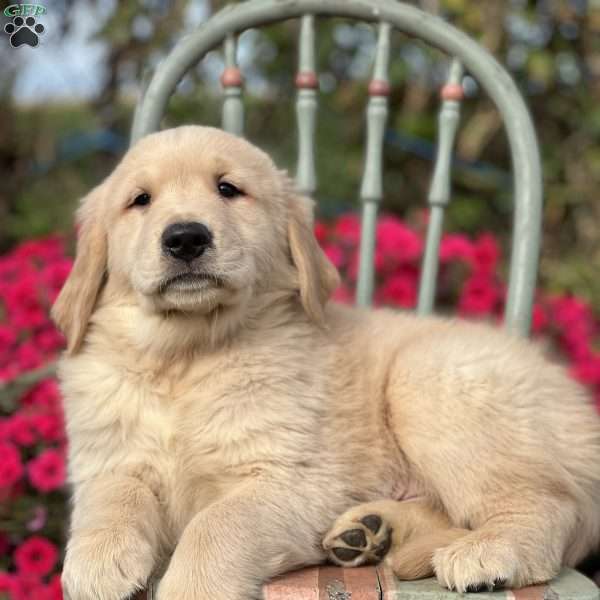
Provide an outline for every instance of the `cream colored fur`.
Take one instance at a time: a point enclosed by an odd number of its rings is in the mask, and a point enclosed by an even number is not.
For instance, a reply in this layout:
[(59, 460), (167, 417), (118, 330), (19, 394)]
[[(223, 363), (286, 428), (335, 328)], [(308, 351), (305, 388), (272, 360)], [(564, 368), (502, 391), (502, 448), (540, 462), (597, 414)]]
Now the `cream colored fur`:
[[(312, 203), (296, 194), (291, 183), (260, 150), (240, 139), (208, 127), (184, 127), (148, 136), (131, 149), (111, 176), (85, 199), (79, 214), (81, 227), (75, 267), (54, 307), (54, 317), (68, 337), (68, 350), (60, 365), (69, 440), (69, 472), (74, 504), (63, 579), (67, 599), (117, 600), (144, 586), (154, 571), (165, 572), (158, 590), (158, 600), (245, 600), (260, 597), (261, 584), (278, 573), (324, 560), (329, 528), (375, 509), (356, 505), (388, 499), (380, 512), (395, 533), (387, 559), (402, 577), (421, 577), (434, 571), (442, 584), (459, 590), (501, 579), (516, 587), (550, 579), (563, 564), (573, 564), (599, 543), (600, 421), (582, 388), (531, 343), (487, 326), (440, 318), (419, 318), (386, 310), (356, 310), (326, 302), (338, 279), (312, 235)], [(184, 220), (201, 221), (214, 233), (214, 244), (193, 266), (211, 277), (188, 287), (165, 287), (164, 280), (181, 268), (160, 252), (160, 236), (167, 225)], [(226, 200), (216, 191), (219, 177), (239, 187), (245, 195)], [(141, 191), (153, 195), (149, 207), (129, 206)], [(393, 502), (409, 496), (419, 501)]]

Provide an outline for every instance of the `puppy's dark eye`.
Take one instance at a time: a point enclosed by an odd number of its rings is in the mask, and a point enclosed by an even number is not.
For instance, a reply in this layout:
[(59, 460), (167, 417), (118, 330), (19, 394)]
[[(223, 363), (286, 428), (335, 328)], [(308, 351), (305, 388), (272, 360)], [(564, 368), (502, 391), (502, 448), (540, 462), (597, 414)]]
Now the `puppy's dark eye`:
[(225, 198), (232, 198), (237, 197), (243, 195), (243, 192), (231, 183), (224, 181), (218, 182), (218, 190), (220, 195)]
[(151, 201), (151, 197), (150, 194), (144, 192), (137, 195), (134, 199), (130, 206), (145, 206), (149, 205)]

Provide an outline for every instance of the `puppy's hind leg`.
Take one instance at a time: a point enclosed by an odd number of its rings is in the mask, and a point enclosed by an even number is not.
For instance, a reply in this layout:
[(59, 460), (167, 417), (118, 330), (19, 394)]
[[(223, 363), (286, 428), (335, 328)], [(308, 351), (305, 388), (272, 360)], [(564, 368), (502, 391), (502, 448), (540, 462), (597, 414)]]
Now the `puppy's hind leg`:
[(440, 584), (460, 592), (471, 592), (494, 588), (499, 586), (518, 587), (540, 583), (550, 580), (559, 572), (569, 541), (576, 530), (577, 512), (575, 503), (566, 496), (552, 495), (541, 490), (537, 493), (515, 490), (514, 494), (505, 497), (497, 496), (485, 504), (481, 524), (475, 523), (474, 531), (434, 553), (433, 562), (436, 575)]
[(432, 508), (425, 500), (419, 499), (401, 502), (392, 500), (375, 501), (354, 507), (339, 517), (322, 543), (332, 562), (345, 567), (351, 567), (379, 562), (384, 558), (400, 579), (416, 579), (433, 575), (432, 557), (435, 551), (448, 545), (470, 532), (465, 530), (452, 528), (446, 515)]

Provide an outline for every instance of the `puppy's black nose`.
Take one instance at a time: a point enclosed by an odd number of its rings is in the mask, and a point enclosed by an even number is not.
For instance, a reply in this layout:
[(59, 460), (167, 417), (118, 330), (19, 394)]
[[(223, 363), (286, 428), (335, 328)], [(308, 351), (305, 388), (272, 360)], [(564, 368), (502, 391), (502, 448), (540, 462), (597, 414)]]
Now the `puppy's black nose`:
[(165, 253), (175, 258), (188, 262), (200, 256), (212, 242), (212, 234), (206, 226), (198, 222), (183, 222), (173, 224), (169, 226), (164, 230), (161, 240), (163, 249)]

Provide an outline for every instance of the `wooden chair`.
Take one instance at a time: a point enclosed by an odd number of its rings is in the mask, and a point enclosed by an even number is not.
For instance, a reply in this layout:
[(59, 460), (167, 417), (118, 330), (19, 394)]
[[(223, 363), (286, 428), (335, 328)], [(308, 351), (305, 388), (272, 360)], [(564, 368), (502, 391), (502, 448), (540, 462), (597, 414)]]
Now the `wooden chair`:
[[(447, 83), (442, 89), (438, 141), (438, 153), (429, 194), (430, 216), (418, 298), (418, 312), (425, 314), (433, 310), (438, 266), (438, 254), (445, 209), (450, 200), (450, 164), (462, 96), (461, 76), (465, 69), (477, 80), (496, 106), (503, 120), (512, 154), (514, 190), (514, 225), (505, 326), (519, 335), (528, 335), (538, 262), (542, 199), (541, 169), (536, 135), (525, 104), (512, 79), (490, 54), (469, 37), (440, 19), (396, 0), (249, 0), (223, 9), (178, 43), (156, 70), (136, 108), (132, 131), (132, 141), (158, 129), (170, 97), (184, 74), (209, 52), (223, 44), (226, 67), (221, 78), (224, 91), (222, 128), (243, 136), (242, 76), (236, 64), (236, 36), (245, 30), (295, 18), (300, 19), (298, 71), (296, 75), (298, 135), (297, 185), (304, 193), (313, 194), (316, 190), (314, 143), (318, 97), (318, 83), (315, 61), (315, 18), (336, 16), (376, 23), (378, 32), (373, 75), (368, 88), (366, 151), (360, 197), (363, 206), (359, 272), (356, 301), (360, 305), (370, 305), (374, 279), (375, 228), (378, 206), (382, 198), (382, 154), (387, 115), (389, 44), (391, 31), (395, 29), (421, 39), (452, 57)], [(307, 569), (280, 578), (265, 588), (266, 600), (300, 599), (361, 600), (380, 598), (439, 598), (453, 593), (442, 589), (432, 580), (417, 582), (399, 582), (383, 567), (344, 569), (326, 566)], [(514, 592), (498, 591), (494, 595), (565, 598), (598, 599), (598, 590), (594, 584), (572, 570), (566, 570), (551, 584)]]

